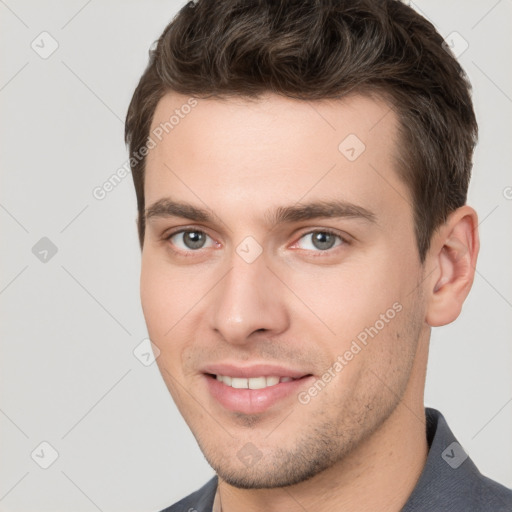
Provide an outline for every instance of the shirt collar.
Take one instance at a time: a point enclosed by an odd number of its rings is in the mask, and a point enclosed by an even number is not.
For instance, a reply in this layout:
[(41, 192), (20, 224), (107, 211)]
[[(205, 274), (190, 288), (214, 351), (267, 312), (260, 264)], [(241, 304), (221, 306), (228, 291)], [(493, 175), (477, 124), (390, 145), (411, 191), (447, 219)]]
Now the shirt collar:
[[(466, 506), (471, 503), (476, 489), (475, 482), (482, 477), (479, 471), (458, 442), (448, 425), (444, 417), (438, 410), (426, 407), (425, 411), (426, 415), (426, 434), (429, 451), (425, 465), (417, 483), (401, 512), (412, 512), (420, 510), (424, 512), (437, 512), (441, 510), (463, 510), (462, 506)], [(221, 512), (220, 499), (217, 486), (213, 503), (212, 512)], [(214, 477), (216, 484), (218, 477)]]

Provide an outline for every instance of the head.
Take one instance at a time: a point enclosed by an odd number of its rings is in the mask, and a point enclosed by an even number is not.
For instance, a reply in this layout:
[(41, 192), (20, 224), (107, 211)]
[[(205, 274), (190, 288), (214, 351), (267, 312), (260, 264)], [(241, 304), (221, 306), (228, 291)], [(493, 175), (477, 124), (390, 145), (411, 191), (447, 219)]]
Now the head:
[[(138, 205), (138, 229), (142, 254), (141, 299), (150, 337), (161, 352), (158, 364), (168, 388), (210, 464), (224, 480), (241, 487), (274, 487), (300, 482), (343, 460), (381, 428), (405, 396), (421, 405), (430, 327), (454, 321), (470, 288), (478, 247), (475, 212), (465, 204), (477, 131), (467, 78), (433, 26), (409, 7), (395, 0), (255, 2), (199, 0), (183, 7), (158, 40), (128, 109), (126, 132)], [(217, 400), (219, 385), (210, 376), (230, 369), (225, 365), (245, 371), (259, 364), (263, 377), (273, 364), (302, 379), (278, 386), (286, 396), (271, 404), (262, 392), (249, 407)], [(256, 464), (245, 464), (244, 449), (258, 455)]]

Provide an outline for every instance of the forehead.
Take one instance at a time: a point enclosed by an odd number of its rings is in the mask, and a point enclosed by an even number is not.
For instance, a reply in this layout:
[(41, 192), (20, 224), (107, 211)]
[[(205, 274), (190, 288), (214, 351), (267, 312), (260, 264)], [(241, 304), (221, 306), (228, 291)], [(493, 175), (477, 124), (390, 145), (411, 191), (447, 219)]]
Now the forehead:
[[(157, 139), (172, 145), (174, 140), (189, 136), (191, 130), (201, 134), (201, 139), (195, 141), (203, 146), (210, 144), (216, 147), (222, 147), (228, 144), (235, 145), (241, 142), (247, 146), (250, 137), (257, 137), (256, 143), (275, 144), (286, 142), (286, 146), (281, 148), (281, 153), (300, 139), (309, 138), (309, 143), (305, 149), (312, 149), (321, 142), (322, 150), (334, 143), (334, 149), (338, 149), (336, 144), (343, 135), (353, 134), (365, 142), (371, 138), (372, 142), (377, 142), (383, 135), (389, 140), (393, 138), (396, 130), (397, 119), (391, 105), (380, 96), (360, 95), (352, 95), (339, 99), (330, 99), (311, 101), (293, 99), (273, 94), (267, 94), (258, 98), (230, 97), (201, 99), (170, 92), (159, 101), (152, 120), (151, 132)], [(315, 134), (321, 135), (324, 141), (320, 141)], [(227, 133), (230, 137), (229, 142), (224, 138)]]
[(270, 94), (255, 100), (240, 97), (199, 99), (169, 92), (159, 103), (154, 114), (150, 136), (155, 142), (146, 159), (145, 193), (147, 206), (167, 195), (197, 205), (206, 204), (213, 209), (246, 211), (298, 201), (302, 198), (315, 199), (338, 198), (366, 206), (387, 209), (401, 198), (402, 208), (410, 208), (407, 189), (398, 177), (394, 155), (397, 148), (397, 117), (388, 103), (376, 97), (357, 95), (335, 100), (303, 101)]

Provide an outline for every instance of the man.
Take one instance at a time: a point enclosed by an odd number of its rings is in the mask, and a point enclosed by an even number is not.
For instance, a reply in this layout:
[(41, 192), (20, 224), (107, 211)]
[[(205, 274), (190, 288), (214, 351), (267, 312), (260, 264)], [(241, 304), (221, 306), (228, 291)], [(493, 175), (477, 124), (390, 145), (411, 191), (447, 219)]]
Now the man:
[(133, 97), (127, 117), (126, 134), (138, 203), (138, 228), (142, 251), (141, 300), (150, 338), (161, 353), (157, 361), (165, 383), (217, 477), (166, 511), (315, 511), (512, 510), (512, 491), (480, 475), (437, 410), (424, 408), (423, 399), (430, 329), (455, 321), (471, 288), (479, 246), (477, 214), (465, 204), (477, 127), (465, 74), (431, 24), (399, 1), (280, 1), (201, 0), (184, 6), (159, 39)]

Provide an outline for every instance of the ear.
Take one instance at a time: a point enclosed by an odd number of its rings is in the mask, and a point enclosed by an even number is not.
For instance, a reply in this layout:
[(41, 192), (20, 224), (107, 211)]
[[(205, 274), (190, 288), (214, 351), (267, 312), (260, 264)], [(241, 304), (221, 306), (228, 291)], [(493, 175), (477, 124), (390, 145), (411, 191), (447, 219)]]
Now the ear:
[(435, 268), (428, 280), (426, 292), (428, 303), (426, 318), (427, 324), (433, 327), (445, 325), (454, 321), (459, 315), (463, 304), (471, 288), (474, 278), (476, 262), (479, 250), (478, 219), (475, 210), (468, 206), (464, 206), (452, 212), (445, 223), (434, 234), (428, 256), (428, 263), (426, 268)]

